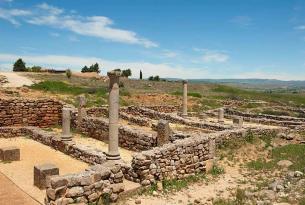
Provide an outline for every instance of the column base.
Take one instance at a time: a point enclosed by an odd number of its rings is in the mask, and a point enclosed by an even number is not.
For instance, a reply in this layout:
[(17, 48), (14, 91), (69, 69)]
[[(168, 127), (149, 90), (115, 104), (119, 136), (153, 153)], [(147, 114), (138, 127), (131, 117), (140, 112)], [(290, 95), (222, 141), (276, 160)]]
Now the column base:
[(61, 137), (61, 141), (72, 141), (72, 135), (62, 135)]
[(120, 160), (121, 159), (120, 154), (114, 154), (116, 155), (110, 154), (107, 153), (106, 155), (106, 159), (109, 160)]

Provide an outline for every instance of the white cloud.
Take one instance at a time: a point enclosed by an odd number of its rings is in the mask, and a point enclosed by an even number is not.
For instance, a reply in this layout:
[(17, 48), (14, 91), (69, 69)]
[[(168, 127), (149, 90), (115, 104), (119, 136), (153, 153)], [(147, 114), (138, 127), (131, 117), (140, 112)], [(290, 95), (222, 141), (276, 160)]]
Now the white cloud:
[(211, 62), (219, 63), (223, 63), (229, 60), (229, 55), (224, 52), (218, 51), (212, 51), (209, 50), (205, 51), (202, 57), (202, 60), (207, 63), (213, 63)]
[(296, 30), (305, 30), (305, 25), (303, 25), (295, 27)]
[(123, 29), (115, 28), (113, 27), (114, 23), (110, 18), (103, 16), (89, 16), (69, 15), (65, 13), (64, 9), (58, 8), (48, 4), (44, 3), (36, 6), (36, 8), (31, 11), (22, 10), (16, 9), (0, 9), (0, 18), (7, 20), (13, 24), (17, 25), (21, 24), (16, 20), (16, 17), (22, 17), (26, 16), (26, 18), (22, 18), (18, 19), (26, 22), (32, 24), (42, 26), (48, 26), (52, 27), (56, 29), (61, 29), (69, 31), (79, 35), (94, 37), (104, 39), (115, 42), (130, 44), (135, 44), (143, 46), (148, 48), (153, 47), (158, 47), (158, 44), (147, 39), (139, 36), (135, 32)]
[(69, 36), (68, 40), (72, 42), (79, 42), (80, 41), (77, 37), (73, 36)]
[(39, 65), (50, 68), (56, 68), (60, 69), (65, 68), (69, 68), (76, 71), (80, 71), (81, 67), (85, 65), (90, 65), (97, 62), (101, 65), (102, 69), (102, 73), (106, 74), (106, 70), (111, 70), (116, 68), (120, 68), (125, 69), (130, 68), (132, 71), (133, 77), (137, 78), (141, 69), (144, 77), (148, 77), (152, 75), (158, 75), (161, 77), (170, 77), (177, 78), (181, 77), (186, 78), (201, 78), (206, 77), (208, 73), (206, 69), (200, 68), (187, 68), (180, 66), (170, 65), (161, 63), (157, 64), (146, 62), (119, 62), (106, 60), (101, 58), (91, 57), (68, 56), (58, 55), (20, 55), (0, 53), (0, 61), (7, 65), (12, 65), (18, 58), (22, 58), (28, 65)]
[(244, 27), (250, 26), (252, 23), (252, 18), (251, 18), (248, 16), (237, 16), (233, 17), (230, 21), (230, 22), (238, 25)]
[(19, 21), (16, 20), (16, 17), (27, 16), (31, 15), (32, 13), (30, 11), (18, 9), (6, 9), (0, 8), (0, 18), (4, 19), (8, 21), (13, 24), (13, 25), (18, 26), (20, 25)]

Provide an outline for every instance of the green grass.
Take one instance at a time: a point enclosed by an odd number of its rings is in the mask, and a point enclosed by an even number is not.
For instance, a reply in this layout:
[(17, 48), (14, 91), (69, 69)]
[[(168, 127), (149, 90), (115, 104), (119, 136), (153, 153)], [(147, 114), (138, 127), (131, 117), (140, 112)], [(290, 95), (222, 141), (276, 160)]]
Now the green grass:
[(216, 164), (213, 164), (213, 165), (210, 171), (209, 172), (210, 174), (214, 176), (218, 176), (225, 173), (225, 170), (221, 167)]
[(271, 161), (267, 162), (265, 159), (259, 158), (259, 159), (251, 161), (250, 162), (246, 164), (249, 169), (260, 170), (269, 170), (275, 167), (276, 165), (277, 164), (273, 161)]
[(290, 116), (290, 113), (285, 111), (270, 110), (268, 109), (266, 110), (264, 110), (260, 113), (268, 115), (285, 116)]
[(105, 96), (107, 92), (105, 88), (103, 87), (97, 88), (93, 88), (77, 86), (71, 85), (61, 81), (44, 81), (37, 83), (30, 86), (28, 87), (35, 90), (39, 90), (46, 91), (54, 93), (65, 94), (77, 95), (84, 94), (94, 94), (99, 97), (101, 96)]
[(236, 100), (240, 100), (244, 99), (253, 100), (253, 99), (266, 101), (269, 102), (290, 104), (292, 103), (296, 105), (301, 105), (305, 104), (305, 95), (301, 93), (287, 93), (285, 92), (259, 91), (242, 89), (234, 87), (223, 85), (216, 85), (215, 87), (211, 89), (212, 92), (225, 94), (227, 96), (223, 96), (225, 97)]
[(304, 167), (305, 161), (305, 145), (301, 144), (290, 144), (284, 146), (275, 148), (272, 150), (272, 154), (271, 156), (275, 162), (277, 162), (281, 160), (288, 160), (292, 162), (294, 164), (289, 167), (289, 169), (293, 170), (297, 170), (302, 171)]
[(244, 190), (238, 188), (235, 194), (235, 198), (231, 200), (227, 199), (222, 199), (224, 198), (217, 199), (213, 201), (213, 205), (242, 205), (246, 204), (246, 200), (247, 198)]
[[(203, 96), (199, 93), (197, 92), (188, 92), (188, 94), (187, 92), (188, 96), (197, 97), (195, 98), (200, 98)], [(176, 91), (171, 93), (172, 95), (181, 96), (183, 95), (183, 92), (180, 91)]]

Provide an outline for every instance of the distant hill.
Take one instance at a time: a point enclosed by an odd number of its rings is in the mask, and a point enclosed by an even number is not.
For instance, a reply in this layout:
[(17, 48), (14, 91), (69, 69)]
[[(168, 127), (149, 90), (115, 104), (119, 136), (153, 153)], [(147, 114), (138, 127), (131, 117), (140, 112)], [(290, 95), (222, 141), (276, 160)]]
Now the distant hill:
[[(273, 79), (188, 79), (189, 82), (196, 83), (214, 83), (225, 84), (234, 85), (251, 88), (272, 89), (278, 88), (287, 89), (296, 89), (305, 88), (305, 81), (285, 81)], [(166, 78), (167, 80), (171, 80), (176, 81), (176, 80), (180, 80), (182, 79), (174, 78)]]

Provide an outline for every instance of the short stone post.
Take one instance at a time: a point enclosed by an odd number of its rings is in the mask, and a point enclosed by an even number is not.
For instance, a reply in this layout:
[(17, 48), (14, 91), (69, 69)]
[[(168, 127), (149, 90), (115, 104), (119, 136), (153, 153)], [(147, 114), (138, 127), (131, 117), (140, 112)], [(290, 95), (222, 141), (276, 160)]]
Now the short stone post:
[(171, 133), (171, 128), (170, 130), (169, 122), (165, 120), (162, 120), (162, 119), (158, 121), (157, 128), (157, 145), (160, 146), (169, 142), (170, 137)]
[(243, 118), (241, 117), (234, 117), (233, 120), (233, 124), (235, 127), (242, 128), (243, 126)]
[(78, 95), (78, 100), (79, 104), (78, 109), (78, 118), (77, 123), (78, 121), (77, 127), (80, 128), (82, 123), (83, 118), (86, 116), (86, 110), (84, 109), (86, 102), (85, 96), (81, 95), (79, 97)]
[(118, 134), (118, 130), (119, 110), (119, 84), (120, 72), (118, 71), (112, 71), (107, 73), (108, 76), (110, 81), (109, 84), (109, 98), (108, 102), (109, 106), (109, 137), (108, 152), (106, 156), (107, 160), (117, 160), (121, 159), (120, 154), (118, 148), (118, 141), (119, 143)]
[(62, 110), (62, 131), (61, 140), (64, 141), (72, 141), (72, 135), (70, 131), (71, 117), (71, 109), (69, 108), (64, 107)]
[(218, 111), (218, 123), (223, 124), (224, 124), (224, 109), (222, 108), (221, 107)]
[(183, 106), (182, 113), (182, 117), (187, 117), (187, 81), (185, 80), (182, 81), (183, 85)]

